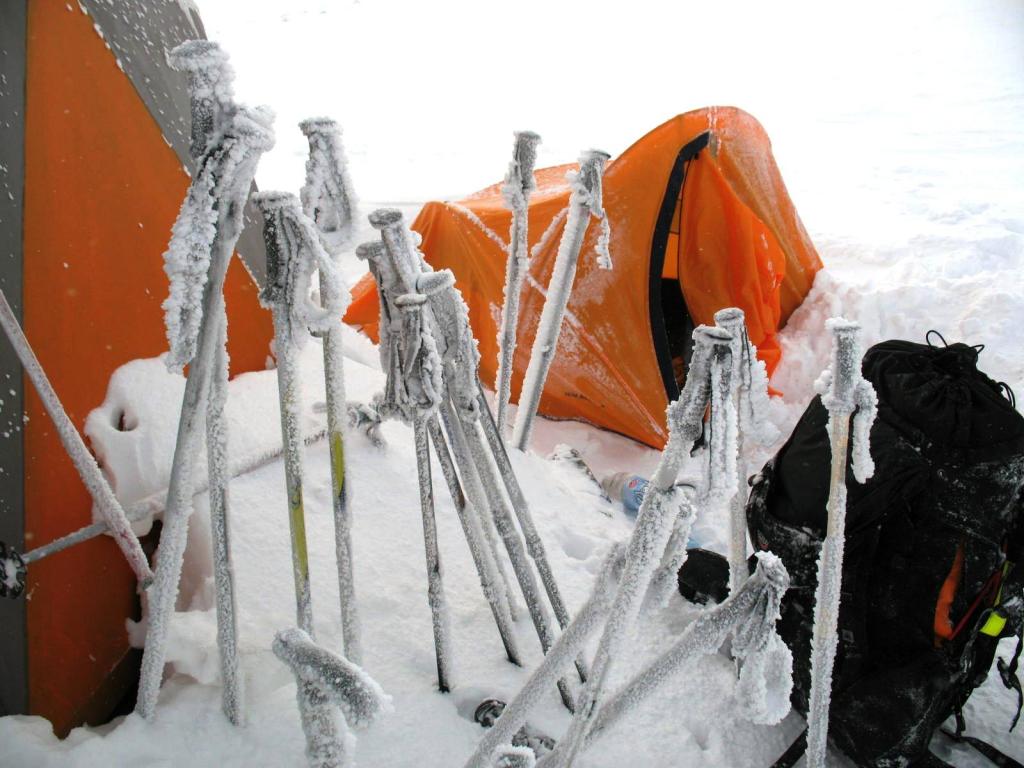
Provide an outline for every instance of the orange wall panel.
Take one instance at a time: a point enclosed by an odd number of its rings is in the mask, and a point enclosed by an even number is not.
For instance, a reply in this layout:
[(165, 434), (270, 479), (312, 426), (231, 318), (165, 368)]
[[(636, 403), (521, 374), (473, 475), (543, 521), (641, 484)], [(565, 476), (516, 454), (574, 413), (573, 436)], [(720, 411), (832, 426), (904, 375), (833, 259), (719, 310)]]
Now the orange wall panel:
[[(135, 358), (155, 356), (166, 350), (161, 304), (168, 291), (161, 258), (189, 179), (151, 116), (86, 15), (61, 0), (33, 0), (29, 4), (28, 28), (24, 245), (24, 323), (27, 334), (71, 418), (80, 430), (89, 411), (103, 400), (110, 375), (119, 366)], [(59, 734), (82, 720), (104, 716), (120, 692), (106, 690), (108, 678), (129, 653), (125, 624), (135, 602), (135, 580), (113, 542), (102, 537), (35, 564), (29, 569), (28, 608), (30, 712), (50, 718)], [(27, 549), (91, 522), (91, 502), (37, 397), (26, 382), (25, 536)], [(255, 286), (236, 258), (229, 273), (227, 293), (235, 371), (263, 367), (271, 334), (269, 316), (257, 306)]]

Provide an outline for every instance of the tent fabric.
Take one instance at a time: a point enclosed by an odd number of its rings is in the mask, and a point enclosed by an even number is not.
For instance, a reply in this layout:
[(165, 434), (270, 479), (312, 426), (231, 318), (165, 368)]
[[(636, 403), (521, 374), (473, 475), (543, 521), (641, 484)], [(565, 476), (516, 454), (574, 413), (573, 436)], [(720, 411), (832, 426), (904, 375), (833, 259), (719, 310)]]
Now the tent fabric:
[[(657, 127), (608, 164), (604, 178), (604, 203), (610, 223), (613, 271), (598, 268), (594, 251), (600, 227), (590, 221), (558, 347), (539, 408), (548, 417), (586, 421), (660, 448), (666, 441), (665, 408), (678, 393), (680, 360), (673, 361), (670, 335), (678, 336), (687, 312), (693, 324), (711, 324), (716, 310), (736, 305), (746, 312), (749, 333), (770, 373), (781, 361), (776, 334), (809, 291), (821, 262), (790, 200), (763, 128), (753, 117), (734, 107), (711, 107), (682, 114)], [(428, 202), (412, 225), (421, 236), (425, 259), (436, 269), (451, 268), (470, 310), (470, 320), (481, 352), (480, 378), (491, 386), (495, 377), (510, 214), (497, 184), (458, 202)], [(518, 398), (565, 219), (570, 190), (564, 176), (574, 164), (539, 170), (529, 209), (530, 268), (523, 289), (512, 385), (513, 402)], [(378, 307), (373, 281), (366, 276), (356, 287), (346, 320), (377, 339)], [(665, 279), (678, 286), (685, 301), (677, 309), (662, 300)]]
[[(0, 92), (0, 100), (24, 116), (24, 134), (14, 138), (23, 149), (24, 171), (6, 180), (20, 192), (23, 230), (14, 245), (15, 258), (0, 263), (0, 285), (16, 297), (25, 331), (71, 419), (81, 431), (87, 414), (103, 401), (111, 373), (131, 359), (157, 356), (167, 349), (161, 305), (169, 290), (161, 258), (190, 179), (186, 165), (174, 149), (189, 121), (185, 75), (169, 70), (164, 49), (202, 33), (191, 13), (178, 0), (153, 0), (146, 13), (118, 12), (115, 24), (107, 3), (97, 0), (10, 0), (7, 13), (17, 5), (19, 25), (4, 32), (22, 35), (21, 59), (8, 64), (23, 71), (23, 90)], [(15, 674), (0, 676), (0, 714), (28, 713), (47, 717), (59, 736), (82, 722), (102, 723), (137, 681), (139, 654), (130, 648), (125, 619), (139, 619), (140, 605), (133, 575), (111, 539), (99, 537), (30, 565), (23, 617), (0, 605), (0, 649), (16, 648), (19, 656), (4, 658)], [(10, 430), (25, 470), (17, 476), (25, 493), (21, 510), (2, 509), (24, 525), (9, 541), (24, 552), (92, 522), (92, 504), (39, 399), (17, 370), (17, 384), (24, 397), (24, 412), (3, 409), (4, 430)], [(264, 369), (272, 335), (270, 316), (258, 304), (258, 287), (239, 259), (233, 259), (225, 284), (232, 372)], [(250, 240), (263, 246), (258, 230)], [(19, 643), (4, 640), (19, 632)]]

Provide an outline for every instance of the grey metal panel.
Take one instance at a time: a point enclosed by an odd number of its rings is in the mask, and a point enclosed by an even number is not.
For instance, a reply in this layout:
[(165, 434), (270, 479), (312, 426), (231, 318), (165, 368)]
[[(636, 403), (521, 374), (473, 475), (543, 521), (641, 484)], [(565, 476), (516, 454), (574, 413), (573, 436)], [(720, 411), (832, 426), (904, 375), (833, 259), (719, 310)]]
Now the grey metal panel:
[[(0, 172), (0, 285), (20, 321), (22, 313), (22, 258), (24, 167), (24, 130), (27, 0), (1, 0), (0, 5)], [(23, 396), (21, 367), (7, 340), (0, 335), (0, 540), (24, 552)], [(16, 600), (0, 599), (0, 716), (25, 713), (28, 705), (26, 601), (24, 596)]]
[[(194, 165), (189, 153), (190, 109), (186, 75), (171, 69), (167, 62), (166, 52), (187, 39), (207, 38), (195, 6), (186, 0), (121, 0), (112, 4), (102, 0), (81, 0), (105, 40), (185, 168), (193, 173)], [(258, 286), (263, 286), (266, 258), (260, 217), (250, 203), (246, 210), (246, 226), (237, 244), (237, 250)]]

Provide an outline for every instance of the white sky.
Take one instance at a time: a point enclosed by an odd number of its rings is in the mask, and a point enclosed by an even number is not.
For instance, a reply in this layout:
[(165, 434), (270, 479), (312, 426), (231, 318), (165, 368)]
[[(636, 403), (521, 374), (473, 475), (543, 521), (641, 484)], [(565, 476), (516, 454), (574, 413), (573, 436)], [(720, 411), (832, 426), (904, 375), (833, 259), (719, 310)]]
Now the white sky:
[[(400, 2), (396, 0), (197, 0), (210, 37), (225, 45), (238, 71), (237, 90), (244, 102), (270, 104), (278, 114), (278, 147), (264, 160), (257, 178), (262, 186), (299, 189), (306, 143), (294, 124), (312, 114), (328, 114), (342, 123), (356, 185), (365, 201), (403, 201), (462, 196), (500, 179), (509, 159), (513, 129), (529, 128), (542, 134), (540, 165), (573, 161), (581, 149), (594, 146), (618, 153), (664, 119), (689, 109), (714, 104), (736, 104), (758, 117), (769, 132), (785, 179), (805, 219), (810, 208), (826, 218), (840, 215), (829, 195), (869, 206), (830, 228), (855, 227), (857, 216), (885, 214), (890, 201), (874, 200), (877, 176), (899, 175), (901, 166), (915, 167), (915, 182), (899, 192), (901, 199), (921, 187), (921, 171), (932, 167), (936, 177), (925, 182), (959, 196), (1004, 194), (1024, 177), (1024, 4), (1018, 0), (907, 2), (619, 2)], [(1008, 154), (1021, 160), (1007, 167)]]

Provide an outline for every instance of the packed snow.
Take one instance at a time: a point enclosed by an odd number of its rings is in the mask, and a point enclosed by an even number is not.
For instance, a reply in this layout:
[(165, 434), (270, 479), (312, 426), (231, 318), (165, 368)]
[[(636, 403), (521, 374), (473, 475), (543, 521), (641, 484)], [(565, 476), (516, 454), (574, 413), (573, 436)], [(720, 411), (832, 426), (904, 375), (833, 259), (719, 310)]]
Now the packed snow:
[[(260, 185), (299, 191), (308, 147), (296, 123), (314, 113), (330, 114), (344, 126), (349, 169), (364, 200), (391, 201), (411, 219), (423, 199), (463, 195), (493, 182), (507, 164), (507, 131), (528, 124), (544, 134), (538, 164), (564, 163), (587, 144), (618, 152), (671, 114), (714, 103), (736, 103), (767, 127), (784, 179), (827, 268), (779, 338), (784, 361), (772, 378), (767, 412), (778, 439), (742, 446), (743, 478), (757, 470), (788, 435), (829, 361), (828, 317), (841, 316), (860, 323), (864, 347), (891, 337), (922, 341), (932, 327), (951, 340), (985, 344), (980, 368), (1024, 393), (1024, 279), (1024, 70), (1024, 9), (1016, 1), (868, 3), (854, 5), (733, 3), (673, 8), (644, 0), (594, 14), (590, 5), (523, 2), (499, 21), (486, 19), (476, 4), (455, 2), (442, 23), (431, 4), (253, 0), (242, 13), (228, 0), (205, 0), (199, 4), (208, 33), (229, 51), (243, 100), (275, 106), (280, 141), (258, 169)], [(204, 451), (198, 450), (183, 576), (167, 638), (167, 673), (153, 722), (131, 715), (58, 741), (40, 717), (0, 718), (0, 765), (97, 767), (110, 765), (301, 766), (307, 764), (293, 672), (271, 651), (276, 634), (295, 620), (275, 372), (264, 371), (236, 376), (229, 385), (227, 412), (232, 480), (232, 551), (247, 726), (235, 728), (222, 715)], [(512, 627), (524, 667), (509, 664), (459, 516), (443, 483), (435, 482), (436, 519), (453, 642), (451, 694), (438, 693), (412, 427), (390, 420), (379, 427), (383, 447), (353, 428), (346, 442), (356, 596), (362, 625), (363, 671), (393, 698), (393, 708), (360, 733), (353, 752), (357, 766), (443, 766), (465, 764), (485, 735), (472, 713), (489, 696), (511, 702), (545, 661), (525, 614)], [(733, 660), (710, 652), (659, 687), (577, 762), (581, 768), (618, 766), (767, 766), (780, 755), (804, 725), (794, 713), (770, 726), (784, 708), (787, 659), (769, 635), (737, 681)], [(600, 621), (609, 605), (582, 611), (614, 550), (635, 527), (619, 505), (587, 492), (571, 464), (543, 459), (560, 442), (577, 447), (599, 478), (622, 469), (650, 477), (660, 454), (584, 424), (537, 420), (529, 453), (510, 456), (570, 614)], [(131, 362), (113, 375), (107, 401), (90, 419), (87, 435), (125, 509), (166, 489), (184, 379), (156, 359)], [(299, 420), (311, 441), (304, 451), (304, 485), (317, 642), (327, 649), (342, 649), (329, 450), (320, 436), (326, 429), (321, 341), (298, 350)], [(626, 682), (693, 634), (708, 611), (671, 594), (665, 611), (643, 611), (626, 630), (630, 651), (610, 672), (612, 687)], [(993, 675), (965, 708), (969, 733), (1024, 761), (1024, 733), (1007, 731), (1016, 699)], [(367, 404), (385, 383), (377, 351), (364, 336), (343, 329), (346, 395)], [(515, 718), (558, 738), (570, 721), (553, 684), (526, 688), (532, 700)], [(542, 33), (558, 40), (539, 57), (517, 56), (515, 80), (529, 85), (492, 100), (501, 71), (482, 64)], [(728, 549), (728, 516), (724, 510), (694, 519), (692, 536), (721, 553)], [(580, 40), (603, 46), (614, 35), (627, 54), (580, 78)], [(957, 766), (987, 765), (975, 752), (937, 736), (932, 750)], [(509, 747), (514, 728), (483, 755), (503, 747), (507, 765), (530, 765), (530, 757)], [(339, 266), (351, 283), (367, 266), (345, 250)], [(353, 241), (375, 236), (361, 205)], [(312, 75), (338, 81), (336, 88), (301, 87)], [(700, 475), (700, 455), (683, 466), (683, 474)], [(402, 91), (399, 98), (381, 98), (382, 82)], [(145, 626), (128, 626), (133, 643), (143, 642)]]

